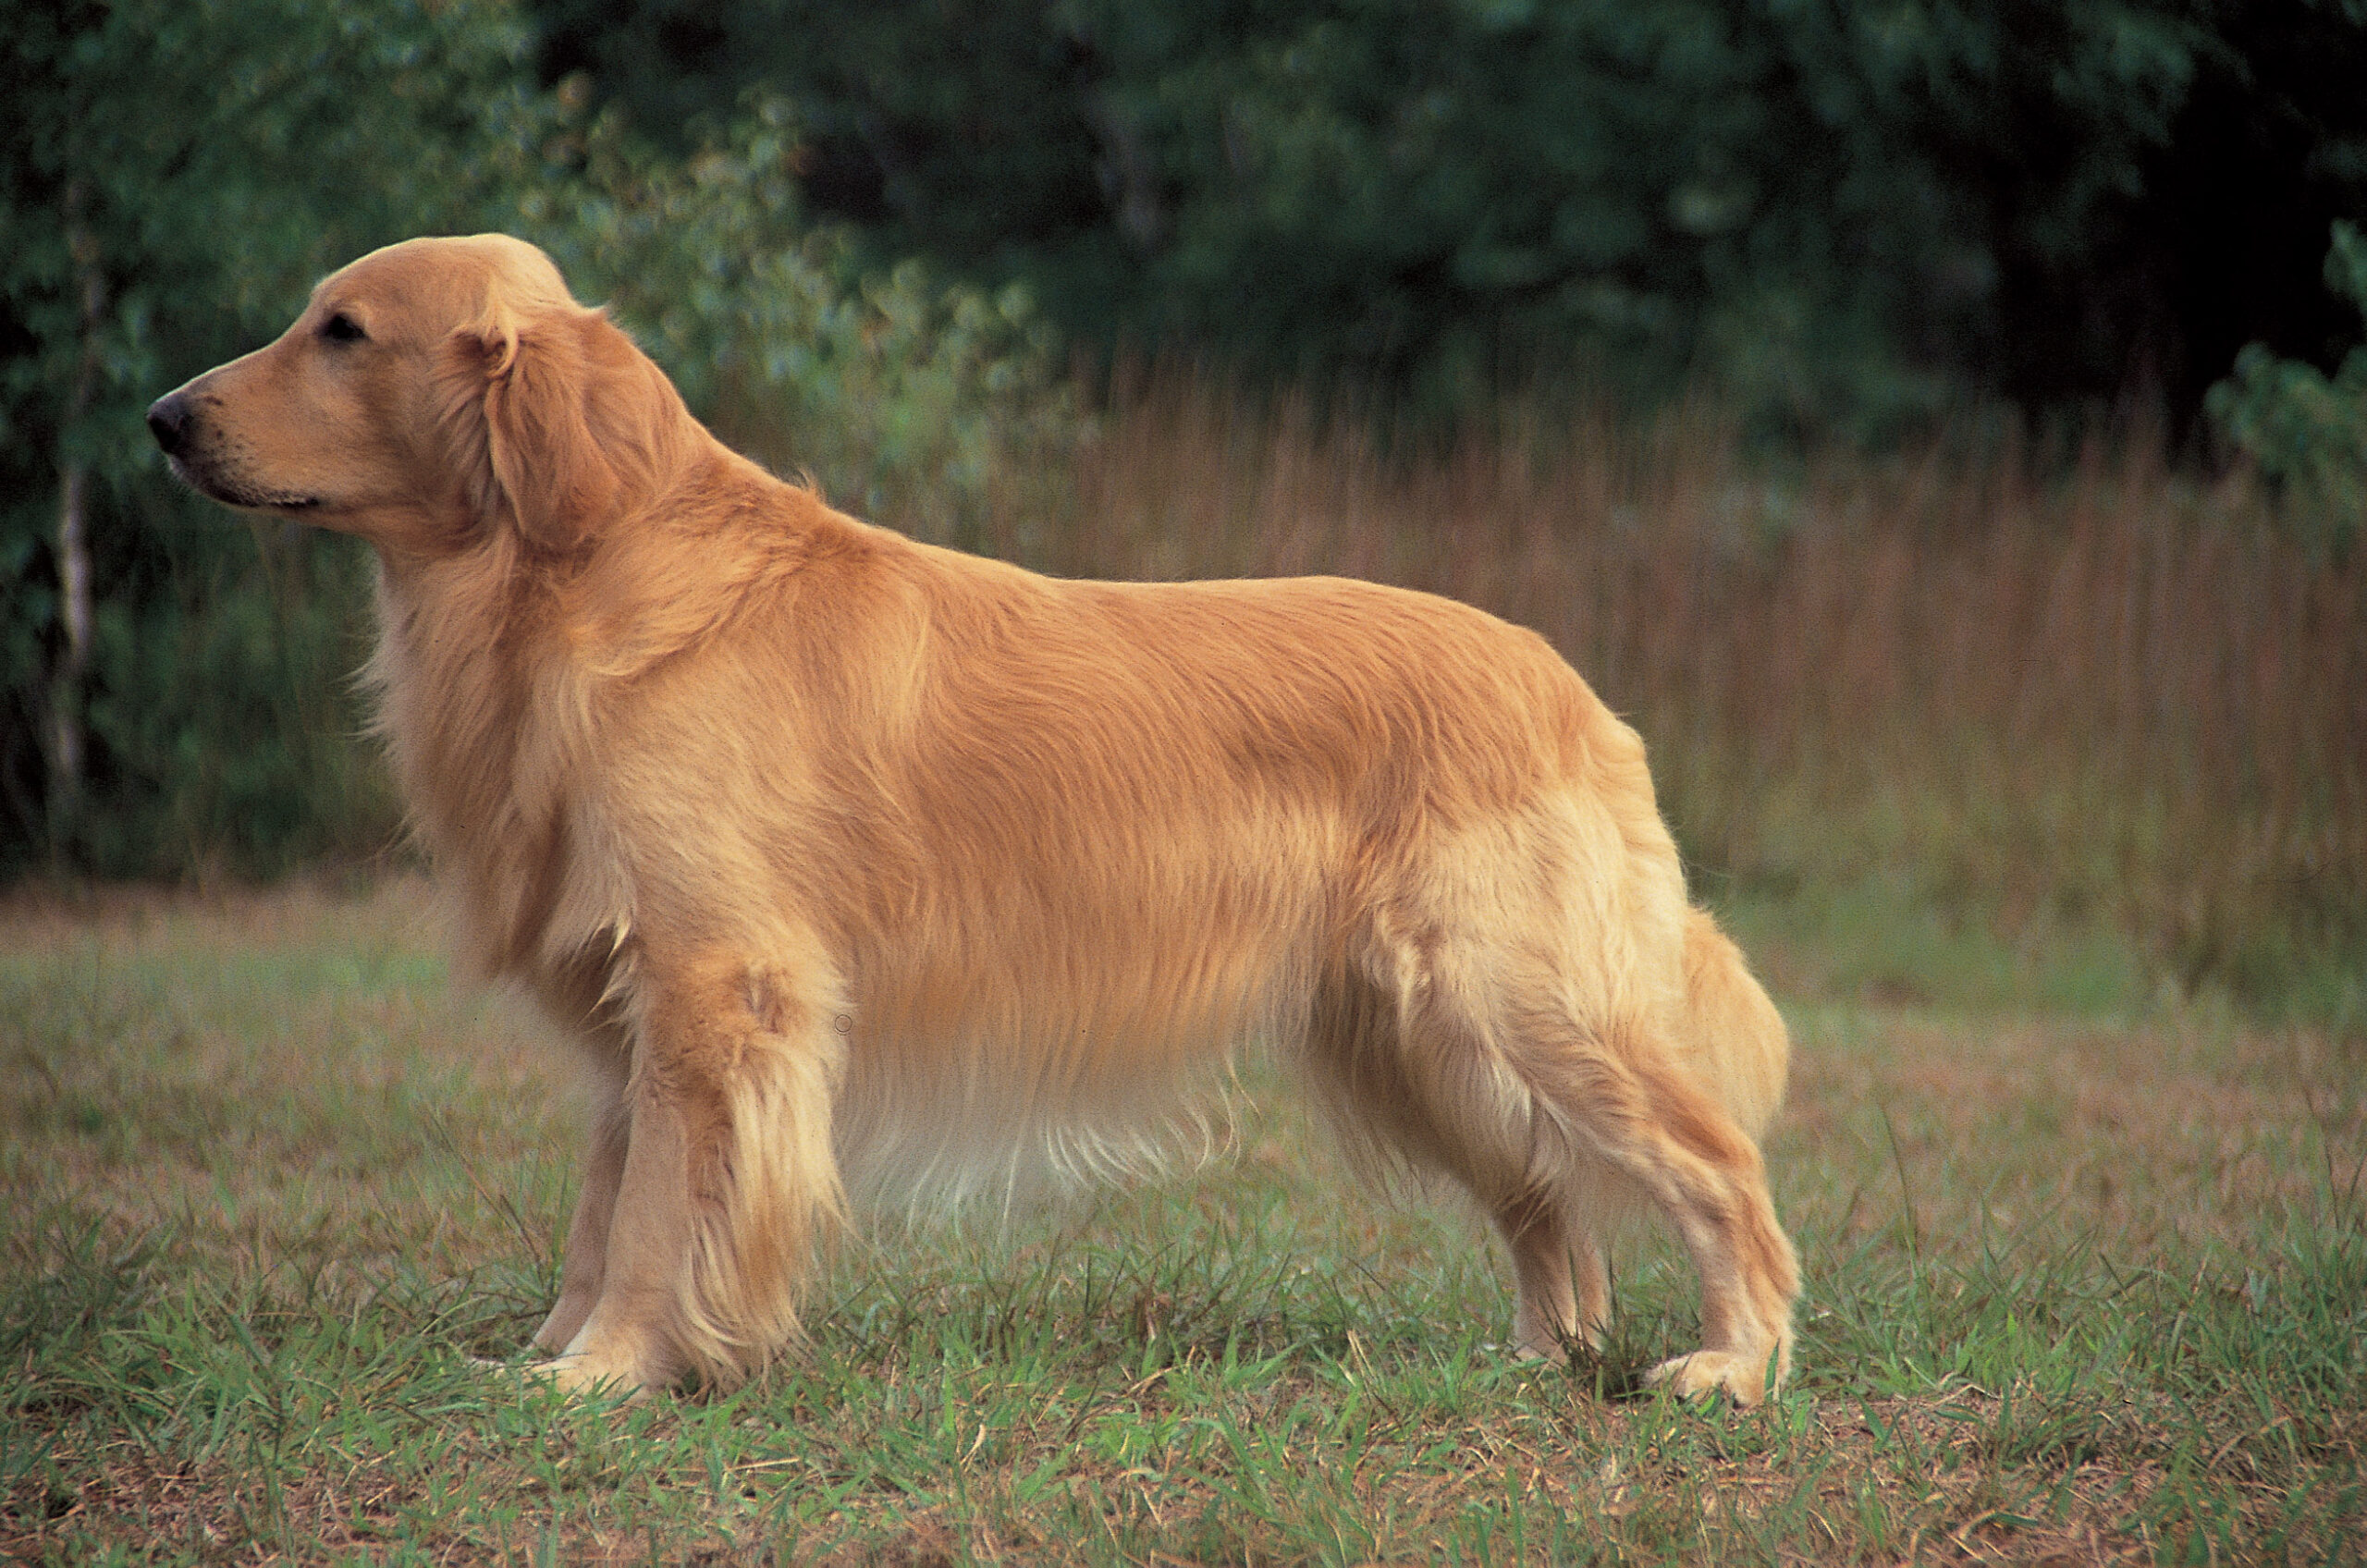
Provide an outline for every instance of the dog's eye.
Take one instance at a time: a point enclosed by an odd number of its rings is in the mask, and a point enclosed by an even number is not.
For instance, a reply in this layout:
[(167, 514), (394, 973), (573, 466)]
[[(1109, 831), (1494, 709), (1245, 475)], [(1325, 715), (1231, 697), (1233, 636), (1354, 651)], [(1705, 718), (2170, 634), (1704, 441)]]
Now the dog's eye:
[(367, 336), (362, 326), (349, 315), (341, 312), (331, 315), (320, 327), (321, 337), (334, 342), (346, 343), (362, 340)]

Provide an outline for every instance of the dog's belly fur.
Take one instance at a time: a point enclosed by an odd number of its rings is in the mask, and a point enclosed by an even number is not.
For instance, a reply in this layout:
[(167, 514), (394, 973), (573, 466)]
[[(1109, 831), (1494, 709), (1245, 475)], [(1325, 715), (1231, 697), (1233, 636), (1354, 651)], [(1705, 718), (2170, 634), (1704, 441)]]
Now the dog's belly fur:
[[(797, 1047), (836, 1051), (832, 1141), (850, 1191), (892, 1207), (1011, 1199), (1155, 1166), (1220, 1138), (1212, 1099), (1240, 1046), (1265, 1045), (1327, 1083), (1354, 1077), (1417, 986), (1461, 983), (1484, 1011), (1512, 969), (1531, 969), (1531, 988), (1564, 986), (1593, 1012), (1674, 1004), (1682, 876), (1653, 807), (1640, 747), (1559, 659), (1529, 635), (1450, 602), (1343, 581), (1124, 586), (1027, 580), (988, 649), (961, 643), (963, 578), (935, 579), (941, 554), (896, 540), (915, 568), (914, 594), (889, 608), (899, 645), (934, 651), (926, 668), (898, 670), (867, 706), (889, 755), (873, 757), (864, 737), (733, 733), (701, 777), (718, 798), (672, 800), (663, 820), (619, 823), (579, 810), (547, 929), (511, 949), (571, 957), (607, 945), (621, 954), (602, 988), (626, 991), (642, 905), (681, 883), (772, 893), (696, 912), (719, 940), (830, 1019)], [(1307, 622), (1353, 616), (1368, 659), (1379, 622), (1390, 677), (1325, 667)], [(1015, 655), (1053, 665), (1068, 680), (997, 683)], [(673, 756), (703, 737), (664, 726), (647, 743)], [(1202, 625), (1196, 640), (1144, 632), (1171, 618)], [(757, 717), (779, 710), (751, 696), (705, 707)], [(1172, 711), (1188, 705), (1226, 721), (1179, 726)], [(1271, 679), (1286, 660), (1306, 666), (1290, 683)], [(615, 879), (638, 862), (644, 887)]]

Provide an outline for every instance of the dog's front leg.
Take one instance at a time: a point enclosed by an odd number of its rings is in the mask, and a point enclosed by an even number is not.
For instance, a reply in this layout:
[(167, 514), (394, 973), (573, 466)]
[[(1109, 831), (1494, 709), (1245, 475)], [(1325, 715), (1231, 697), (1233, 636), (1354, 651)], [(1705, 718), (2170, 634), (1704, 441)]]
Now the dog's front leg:
[(632, 1068), (622, 1104), (628, 1124), (595, 1301), (548, 1370), (567, 1389), (628, 1390), (672, 1382), (687, 1371), (729, 1383), (756, 1372), (797, 1331), (796, 1296), (816, 1243), (839, 1213), (839, 1183), (830, 1144), (830, 1102), (844, 1052), (828, 1010), (806, 999), (812, 991), (735, 958), (712, 955), (667, 962), (646, 951), (640, 968)]

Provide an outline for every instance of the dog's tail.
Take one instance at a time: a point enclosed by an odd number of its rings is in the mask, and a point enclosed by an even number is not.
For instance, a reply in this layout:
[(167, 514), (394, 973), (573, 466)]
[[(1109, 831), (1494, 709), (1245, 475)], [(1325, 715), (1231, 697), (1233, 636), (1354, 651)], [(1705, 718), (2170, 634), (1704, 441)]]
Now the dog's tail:
[(1681, 1058), (1697, 1082), (1721, 1102), (1731, 1117), (1755, 1140), (1762, 1135), (1784, 1098), (1790, 1052), (1788, 1034), (1782, 1017), (1748, 969), (1741, 952), (1708, 913), (1697, 908), (1687, 912), (1684, 938), (1685, 1000), (1679, 1033)]

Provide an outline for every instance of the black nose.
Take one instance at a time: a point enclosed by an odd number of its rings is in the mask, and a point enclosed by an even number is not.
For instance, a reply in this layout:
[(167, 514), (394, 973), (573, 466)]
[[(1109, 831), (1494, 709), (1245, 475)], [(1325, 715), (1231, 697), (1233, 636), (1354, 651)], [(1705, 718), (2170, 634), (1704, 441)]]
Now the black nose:
[(188, 405), (179, 394), (170, 394), (155, 401), (148, 410), (146, 418), (148, 426), (161, 448), (168, 455), (178, 455), (185, 441), (188, 424)]

